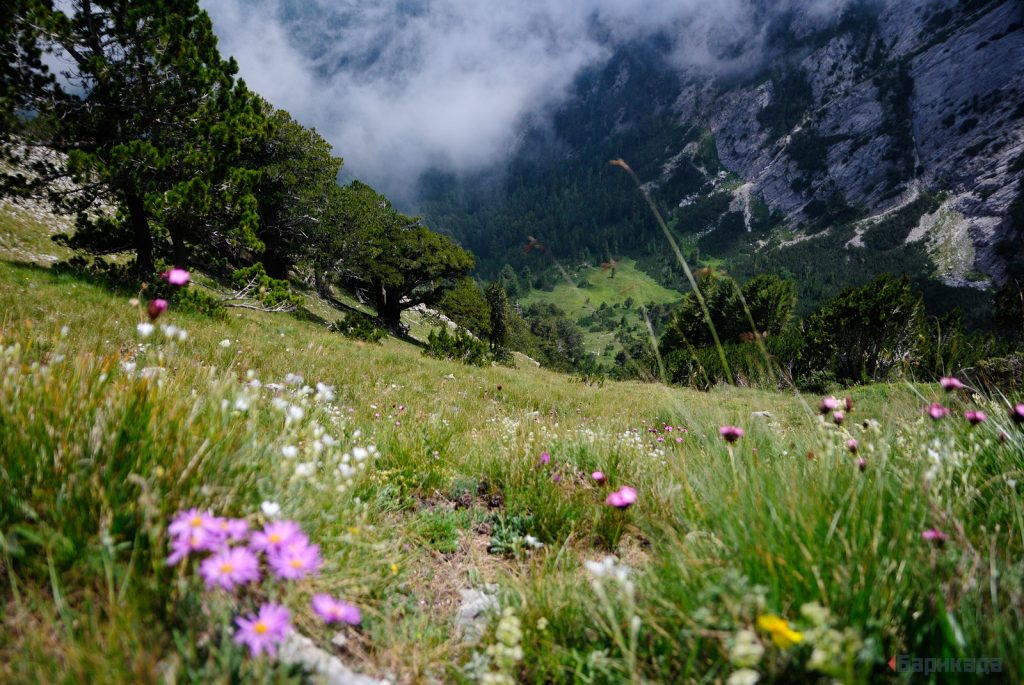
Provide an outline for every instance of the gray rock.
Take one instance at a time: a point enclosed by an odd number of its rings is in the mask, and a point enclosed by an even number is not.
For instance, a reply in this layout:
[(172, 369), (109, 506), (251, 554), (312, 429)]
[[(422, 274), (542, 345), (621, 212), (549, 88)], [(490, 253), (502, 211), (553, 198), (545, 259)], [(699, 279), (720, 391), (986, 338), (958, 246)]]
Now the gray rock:
[(316, 646), (311, 639), (294, 631), (292, 631), (278, 649), (277, 660), (284, 663), (301, 665), (313, 675), (313, 682), (323, 685), (390, 685), (390, 681), (377, 679), (357, 673), (348, 668), (335, 656)]

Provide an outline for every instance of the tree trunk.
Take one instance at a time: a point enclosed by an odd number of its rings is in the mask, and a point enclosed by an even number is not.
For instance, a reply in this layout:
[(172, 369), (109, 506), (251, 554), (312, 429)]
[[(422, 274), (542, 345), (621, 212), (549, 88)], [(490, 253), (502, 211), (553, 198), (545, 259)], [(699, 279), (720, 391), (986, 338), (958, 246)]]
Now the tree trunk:
[(387, 328), (393, 331), (398, 332), (402, 331), (400, 299), (396, 293), (389, 293), (383, 285), (377, 285), (374, 290), (374, 305), (380, 320)]
[(186, 268), (189, 260), (188, 248), (184, 236), (184, 231), (180, 226), (169, 226), (173, 249), (173, 255), (174, 265), (180, 268)]
[(270, 232), (262, 238), (264, 245), (264, 251), (261, 258), (261, 262), (268, 276), (277, 279), (286, 279), (290, 265), (287, 260), (280, 252), (280, 241), (275, 232)]
[(153, 250), (153, 239), (150, 230), (148, 218), (142, 198), (133, 192), (128, 192), (125, 197), (126, 205), (129, 216), (129, 220), (132, 231), (136, 255), (136, 271), (140, 276), (147, 277), (151, 276), (155, 269)]

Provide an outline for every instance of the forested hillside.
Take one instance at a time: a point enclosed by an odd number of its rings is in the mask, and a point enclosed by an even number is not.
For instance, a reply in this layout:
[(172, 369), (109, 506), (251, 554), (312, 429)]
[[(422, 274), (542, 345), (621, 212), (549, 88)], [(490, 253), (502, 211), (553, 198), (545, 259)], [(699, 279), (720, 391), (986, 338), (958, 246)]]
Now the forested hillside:
[[(970, 326), (990, 326), (991, 294), (1009, 281), (1020, 282), (1024, 199), (1024, 35), (1021, 6), (1011, 2), (916, 2), (841, 3), (842, 13), (819, 15), (798, 2), (790, 11), (776, 11), (763, 3), (750, 3), (747, 10), (765, 21), (755, 57), (730, 66), (680, 67), (673, 59), (675, 46), (670, 33), (620, 46), (611, 59), (582, 73), (550, 124), (528, 129), (509, 161), (490, 175), (427, 174), (422, 183), (422, 209), (428, 220), (451, 231), (477, 254), (482, 276), (493, 276), (507, 263), (515, 270), (551, 271), (536, 255), (516, 250), (532, 234), (562, 260), (596, 263), (628, 254), (668, 287), (687, 288), (650, 215), (623, 175), (606, 162), (626, 158), (650, 189), (691, 259), (725, 269), (742, 281), (765, 271), (796, 279), (803, 314), (852, 285), (859, 285), (882, 273), (907, 274), (924, 293), (927, 310), (937, 315), (962, 306)], [(540, 277), (538, 285), (550, 287), (551, 278)]]

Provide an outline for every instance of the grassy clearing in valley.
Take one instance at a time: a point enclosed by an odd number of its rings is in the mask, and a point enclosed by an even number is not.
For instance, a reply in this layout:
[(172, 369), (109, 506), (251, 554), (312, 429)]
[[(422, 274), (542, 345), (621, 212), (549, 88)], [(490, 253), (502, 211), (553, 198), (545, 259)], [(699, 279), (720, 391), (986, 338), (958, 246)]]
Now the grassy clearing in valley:
[[(603, 304), (615, 309), (615, 323), (624, 316), (628, 327), (646, 335), (646, 329), (639, 305), (672, 303), (681, 299), (681, 294), (663, 287), (647, 274), (637, 269), (633, 259), (621, 259), (614, 269), (605, 270), (599, 267), (585, 267), (571, 274), (574, 284), (559, 282), (552, 291), (532, 290), (520, 301), (525, 308), (533, 304), (554, 304), (563, 309), (571, 320), (576, 321), (590, 316)], [(605, 355), (606, 347), (610, 345), (617, 351), (621, 348), (609, 326), (598, 323), (594, 326), (582, 326), (586, 350), (602, 357), (614, 356), (614, 352)], [(626, 301), (632, 299), (631, 307), (625, 307)]]
[[(826, 422), (795, 396), (728, 388), (704, 394), (642, 383), (609, 383), (597, 389), (539, 369), (471, 368), (433, 360), (403, 342), (363, 346), (294, 316), (233, 311), (224, 322), (168, 311), (158, 322), (184, 328), (189, 336), (137, 335), (141, 311), (101, 287), (38, 267), (0, 263), (0, 560), (3, 570), (0, 682), (304, 682), (301, 670), (249, 655), (231, 640), (234, 619), (269, 597), (292, 608), (294, 627), (356, 669), (399, 682), (754, 682), (867, 682), (908, 681), (885, 665), (893, 655), (1001, 658), (1005, 681), (1024, 668), (1019, 636), (1024, 610), (1024, 516), (1016, 482), (1024, 476), (1023, 432), (1009, 421), (1005, 401), (942, 392), (937, 386), (869, 386), (849, 391), (856, 406), (842, 427)], [(325, 563), (317, 576), (287, 584), (267, 580), (238, 593), (204, 590), (194, 564), (167, 566), (167, 523), (177, 511), (196, 506), (264, 525), (263, 501), (275, 502), (319, 544)], [(454, 624), (461, 589), (492, 585), (504, 614), (488, 613), (480, 643), (463, 642)], [(309, 596), (326, 590), (363, 608), (360, 627), (326, 628), (309, 609)], [(621, 510), (604, 504), (608, 492), (624, 484), (638, 490), (637, 504)], [(953, 407), (953, 415), (934, 422), (921, 411), (933, 399)], [(971, 429), (959, 413), (977, 405), (991, 418)], [(717, 433), (727, 423), (746, 433), (731, 447)], [(949, 536), (943, 543), (922, 538), (928, 528)], [(373, 445), (376, 457), (348, 458)], [(607, 474), (605, 486), (590, 477), (596, 469)]]

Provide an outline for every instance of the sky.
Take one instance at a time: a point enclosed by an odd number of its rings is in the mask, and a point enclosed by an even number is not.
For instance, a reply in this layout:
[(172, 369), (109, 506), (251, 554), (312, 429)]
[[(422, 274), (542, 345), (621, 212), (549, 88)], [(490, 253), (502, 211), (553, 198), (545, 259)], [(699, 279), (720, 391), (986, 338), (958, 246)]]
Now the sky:
[(345, 160), (346, 174), (363, 179), (387, 193), (407, 197), (421, 171), (434, 167), (466, 174), (499, 164), (511, 154), (525, 118), (542, 119), (567, 98), (574, 79), (584, 67), (600, 65), (621, 44), (661, 31), (673, 38), (672, 60), (682, 69), (723, 70), (742, 68), (758, 57), (766, 17), (751, 10), (751, 4), (770, 5), (772, 13), (796, 6), (810, 16), (828, 18), (836, 17), (848, 0), (478, 0), (200, 0), (212, 18), (222, 53), (235, 56), (246, 83), (277, 107), (288, 110), (300, 123), (316, 128)]

